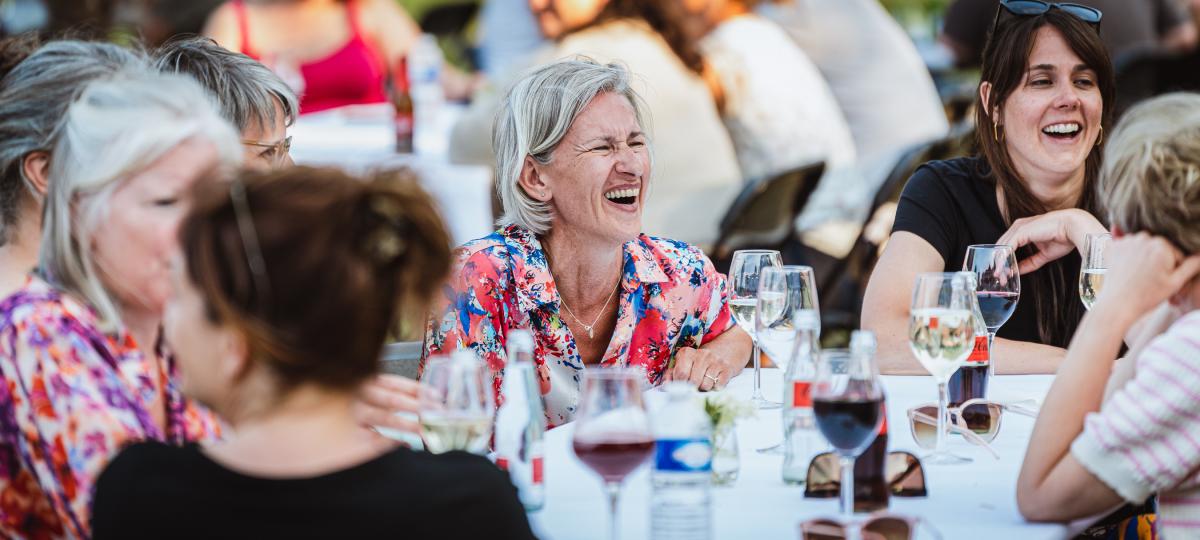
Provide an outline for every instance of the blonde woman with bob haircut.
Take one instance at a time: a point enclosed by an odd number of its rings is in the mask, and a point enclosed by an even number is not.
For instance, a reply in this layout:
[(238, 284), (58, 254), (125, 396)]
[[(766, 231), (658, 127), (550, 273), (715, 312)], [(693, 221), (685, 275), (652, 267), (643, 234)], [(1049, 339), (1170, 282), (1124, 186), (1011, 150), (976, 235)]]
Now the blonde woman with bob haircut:
[[(1200, 394), (1200, 297), (1196, 276), (1200, 269), (1200, 94), (1170, 94), (1140, 104), (1129, 110), (1107, 144), (1098, 192), (1111, 220), (1114, 239), (1104, 285), (1096, 303), (1079, 325), (1035, 426), (1018, 483), (1018, 505), (1025, 518), (1035, 521), (1067, 521), (1101, 513), (1123, 502), (1141, 503), (1154, 494), (1158, 495), (1157, 531), (1162, 539), (1193, 538), (1200, 534), (1200, 440)], [(1116, 383), (1115, 393), (1105, 401), (1105, 388), (1124, 337), (1142, 318), (1146, 320), (1131, 350), (1135, 367), (1131, 379)], [(1162, 313), (1176, 312), (1163, 323)]]
[(121, 446), (143, 439), (179, 444), (216, 437), (219, 428), (211, 415), (186, 402), (177, 385), (174, 364), (159, 343), (162, 312), (169, 292), (167, 262), (175, 247), (176, 227), (188, 208), (192, 184), (211, 171), (239, 166), (242, 153), (236, 132), (220, 115), (204, 90), (189, 78), (135, 69), (93, 81), (71, 105), (57, 131), (51, 155), (39, 265), (22, 287), (0, 304), (0, 374), (8, 384), (0, 386), (0, 537), (89, 538), (89, 510), (95, 477)]

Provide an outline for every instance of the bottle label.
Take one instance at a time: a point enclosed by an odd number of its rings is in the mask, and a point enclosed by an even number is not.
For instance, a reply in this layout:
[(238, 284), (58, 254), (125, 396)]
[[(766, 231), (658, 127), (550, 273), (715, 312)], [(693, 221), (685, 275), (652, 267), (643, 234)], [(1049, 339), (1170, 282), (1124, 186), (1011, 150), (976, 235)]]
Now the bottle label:
[(795, 408), (812, 408), (811, 387), (811, 381), (793, 381), (792, 403), (791, 406)]
[(698, 438), (694, 439), (660, 439), (656, 440), (655, 463), (655, 470), (660, 471), (687, 472), (702, 472), (711, 471), (712, 453), (711, 441), (706, 438)]
[(507, 459), (503, 457), (497, 457), (495, 463), (498, 468), (504, 471), (509, 471), (509, 464)]
[(990, 361), (990, 352), (988, 348), (988, 339), (986, 335), (982, 336), (976, 336), (973, 350), (965, 362), (971, 364), (987, 365)]
[(543, 484), (544, 478), (544, 461), (543, 457), (539, 455), (534, 457), (532, 460), (532, 483), (535, 485), (539, 485)]

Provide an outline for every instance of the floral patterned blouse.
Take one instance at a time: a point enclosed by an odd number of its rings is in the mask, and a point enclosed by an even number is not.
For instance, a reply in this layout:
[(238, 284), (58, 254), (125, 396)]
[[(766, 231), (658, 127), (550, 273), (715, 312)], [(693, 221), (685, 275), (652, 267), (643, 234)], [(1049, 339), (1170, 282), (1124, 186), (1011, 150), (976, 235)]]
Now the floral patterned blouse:
[[(584, 365), (573, 336), (560, 315), (560, 299), (538, 238), (525, 228), (510, 226), (481, 239), (469, 242), (457, 249), (456, 275), (445, 288), (443, 311), (429, 321), (425, 340), (426, 354), (446, 354), (468, 346), (490, 365), (498, 405), (506, 352), (505, 336), (511, 328), (528, 329), (535, 337), (535, 360), (549, 427), (571, 421), (579, 402)], [(678, 349), (685, 347), (699, 348), (735, 325), (728, 304), (725, 279), (699, 249), (681, 242), (642, 235), (624, 245), (623, 276), (619, 286), (617, 319), (613, 335), (600, 364), (644, 367), (648, 384), (659, 384)]]
[[(175, 444), (212, 438), (220, 433), (215, 417), (185, 401), (176, 382), (175, 366), (167, 357), (145, 358), (129, 333), (106, 334), (98, 329), (98, 315), (85, 305), (64, 295), (39, 278), (31, 277), (23, 287), (0, 303), (0, 538), (88, 538), (93, 482), (106, 464), (125, 445), (140, 440), (156, 440)], [(166, 422), (165, 433), (156, 423), (148, 406), (155, 401), (156, 386), (162, 388)], [(157, 386), (152, 381), (153, 373), (161, 373)], [(153, 369), (156, 361), (163, 369)]]

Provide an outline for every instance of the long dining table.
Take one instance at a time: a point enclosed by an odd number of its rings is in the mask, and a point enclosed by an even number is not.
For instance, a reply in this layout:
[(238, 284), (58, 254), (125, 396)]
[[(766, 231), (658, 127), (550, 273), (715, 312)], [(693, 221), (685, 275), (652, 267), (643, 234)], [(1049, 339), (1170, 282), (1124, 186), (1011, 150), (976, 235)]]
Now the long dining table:
[[(929, 496), (918, 498), (891, 497), (889, 512), (923, 518), (916, 538), (988, 540), (995, 539), (1046, 540), (1067, 538), (1072, 530), (1064, 524), (1026, 523), (1019, 514), (1014, 494), (1017, 476), (1035, 420), (1006, 411), (997, 437), (991, 444), (999, 458), (955, 435), (946, 444), (954, 452), (974, 459), (965, 465), (923, 465)], [(741, 420), (736, 427), (740, 450), (740, 475), (732, 486), (712, 488), (712, 539), (798, 539), (799, 523), (810, 518), (838, 516), (837, 499), (805, 499), (802, 486), (785, 485), (781, 478), (782, 455), (764, 454), (755, 450), (778, 443), (782, 437), (780, 410), (758, 410), (753, 417)], [(537, 535), (544, 540), (607, 538), (607, 502), (599, 477), (575, 457), (571, 449), (572, 423), (547, 431), (545, 446), (545, 507), (528, 515)], [(929, 376), (884, 376), (889, 430), (889, 450), (906, 450), (920, 456), (928, 452), (916, 446), (908, 425), (907, 410), (914, 405), (936, 402), (936, 385)], [(619, 507), (620, 539), (651, 539), (650, 518), (652, 491), (649, 466), (645, 464), (624, 480)], [(990, 382), (989, 399), (1002, 402), (1033, 400), (1040, 404), (1053, 380), (1050, 375), (994, 376)], [(748, 369), (730, 382), (725, 391), (748, 399), (752, 390), (752, 370)], [(763, 369), (763, 393), (777, 399), (781, 394), (782, 376), (778, 369)]]

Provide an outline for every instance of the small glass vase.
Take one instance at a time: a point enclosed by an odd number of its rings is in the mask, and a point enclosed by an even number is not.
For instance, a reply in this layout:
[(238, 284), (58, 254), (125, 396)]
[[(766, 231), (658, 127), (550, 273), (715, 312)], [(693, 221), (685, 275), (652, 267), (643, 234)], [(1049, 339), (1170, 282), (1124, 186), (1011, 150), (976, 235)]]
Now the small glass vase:
[(736, 482), (740, 468), (740, 460), (737, 433), (734, 425), (730, 424), (714, 431), (712, 438), (713, 453), (712, 464), (712, 485), (717, 486), (728, 486)]

